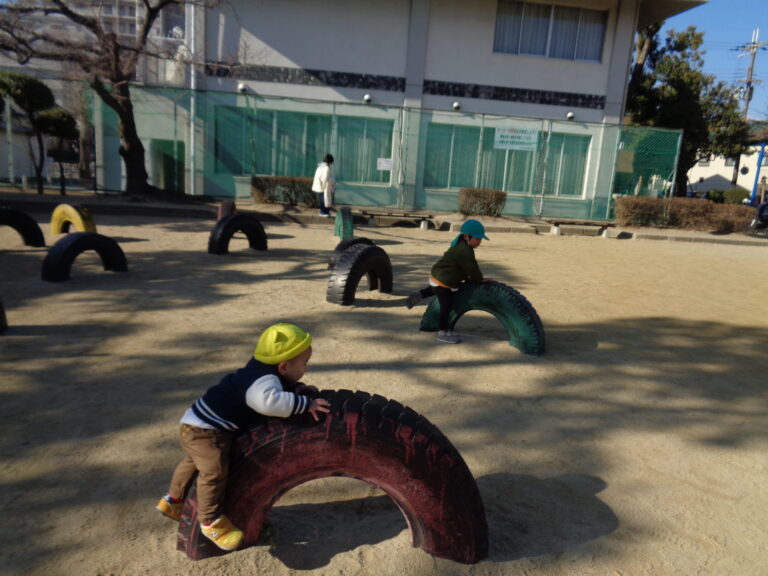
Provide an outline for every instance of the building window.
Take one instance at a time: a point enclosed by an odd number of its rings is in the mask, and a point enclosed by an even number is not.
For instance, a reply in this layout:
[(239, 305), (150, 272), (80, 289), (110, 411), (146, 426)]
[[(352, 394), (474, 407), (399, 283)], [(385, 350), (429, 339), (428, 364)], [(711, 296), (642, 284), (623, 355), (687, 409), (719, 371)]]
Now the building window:
[(312, 176), (320, 159), (329, 149), (333, 127), (332, 116), (294, 112), (263, 110), (257, 110), (252, 135), (254, 150), (254, 169), (256, 174), (276, 176)]
[(311, 177), (323, 155), (331, 150), (332, 134), (336, 134), (336, 149), (331, 152), (345, 161), (335, 166), (336, 180), (353, 183), (389, 183), (390, 171), (377, 170), (377, 159), (391, 157), (394, 121), (387, 120), (267, 110), (251, 110), (241, 107), (220, 106), (215, 109), (215, 170), (220, 173), (268, 175), (272, 176)]
[(736, 159), (733, 157), (727, 157), (726, 156), (724, 165), (727, 167), (734, 167), (736, 163)]
[(338, 165), (336, 172), (337, 180), (353, 183), (389, 183), (391, 172), (377, 169), (377, 158), (390, 158), (392, 154), (393, 121), (355, 117), (338, 116), (337, 120), (338, 132), (336, 153), (345, 160)]
[(215, 171), (221, 173), (230, 173), (236, 175), (251, 173), (252, 158), (248, 132), (250, 124), (246, 109), (228, 106), (220, 106), (215, 109), (214, 120), (214, 151)]
[(431, 123), (428, 128), (425, 158), (424, 187), (443, 189), (467, 187), (474, 187), (476, 162), (479, 138), (482, 130), (478, 127), (457, 126), (437, 123)]
[(162, 35), (166, 37), (181, 39), (184, 37), (185, 21), (184, 6), (176, 4), (169, 4), (161, 11), (162, 29)]
[(425, 161), (424, 186), (428, 188), (451, 189), (466, 187), (488, 188), (506, 191), (510, 193), (531, 195), (542, 193), (554, 196), (582, 197), (591, 137), (586, 135), (563, 134), (557, 133), (532, 132), (526, 144), (515, 148), (498, 146), (494, 128), (467, 127), (436, 123), (431, 123), (428, 128)]
[(608, 11), (532, 3), (510, 0), (498, 0), (494, 46), (494, 52), (527, 55), (534, 55), (560, 59), (600, 61), (603, 47)]
[(119, 22), (119, 33), (127, 35), (136, 35), (136, 27), (135, 23), (131, 22)]

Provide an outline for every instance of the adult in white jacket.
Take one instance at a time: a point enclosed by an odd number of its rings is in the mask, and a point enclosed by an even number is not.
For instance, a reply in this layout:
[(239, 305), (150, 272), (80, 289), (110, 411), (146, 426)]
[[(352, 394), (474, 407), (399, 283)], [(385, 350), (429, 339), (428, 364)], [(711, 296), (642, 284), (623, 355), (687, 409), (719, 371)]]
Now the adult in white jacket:
[(330, 208), (333, 204), (333, 195), (335, 187), (335, 178), (332, 166), (334, 159), (331, 154), (326, 154), (321, 162), (318, 166), (315, 173), (312, 188), (313, 192), (320, 194), (320, 215), (324, 217), (330, 217)]

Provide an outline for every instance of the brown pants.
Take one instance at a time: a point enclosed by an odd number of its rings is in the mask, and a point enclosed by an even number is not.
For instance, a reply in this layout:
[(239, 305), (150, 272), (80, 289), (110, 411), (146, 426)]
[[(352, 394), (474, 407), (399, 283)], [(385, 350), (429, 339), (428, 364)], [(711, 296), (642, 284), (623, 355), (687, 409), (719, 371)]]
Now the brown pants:
[(197, 472), (197, 483), (198, 518), (201, 523), (210, 523), (219, 516), (219, 505), (226, 487), (228, 474), (230, 449), (233, 437), (232, 433), (215, 430), (204, 429), (182, 424), (180, 432), (180, 443), (185, 452), (185, 456), (175, 469), (168, 492), (174, 498), (183, 500)]

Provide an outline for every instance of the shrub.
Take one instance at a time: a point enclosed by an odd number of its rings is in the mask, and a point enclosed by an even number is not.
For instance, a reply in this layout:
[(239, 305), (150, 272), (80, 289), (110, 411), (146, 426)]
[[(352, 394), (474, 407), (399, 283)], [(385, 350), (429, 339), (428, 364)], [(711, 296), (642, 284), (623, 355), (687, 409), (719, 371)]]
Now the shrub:
[(732, 205), (740, 205), (744, 200), (750, 196), (749, 192), (742, 189), (736, 188), (727, 190), (723, 193), (724, 197), (724, 203)]
[(727, 233), (740, 232), (744, 231), (749, 222), (755, 217), (755, 208), (749, 206), (741, 205), (725, 204), (721, 206), (717, 206), (712, 218), (713, 232), (720, 233)]
[(255, 201), (263, 203), (281, 203), (291, 205), (303, 204), (314, 208), (319, 206), (319, 196), (311, 190), (312, 178), (300, 177), (283, 177), (253, 176), (252, 181), (252, 194)]
[(676, 197), (669, 200), (668, 215), (666, 225), (671, 227), (692, 230), (709, 230), (711, 225), (711, 219), (715, 209), (719, 204), (709, 201), (693, 198), (688, 198)]
[(662, 226), (664, 223), (664, 205), (659, 199), (650, 197), (630, 196), (616, 198), (615, 205), (615, 215), (616, 223), (620, 226)]
[(704, 194), (704, 198), (713, 202), (720, 204), (724, 203), (725, 201), (724, 191), (720, 190), (709, 190)]
[(617, 225), (626, 226), (673, 227), (683, 229), (705, 231), (715, 233), (729, 233), (742, 231), (754, 216), (754, 208), (746, 206), (729, 204), (720, 204), (713, 201), (691, 198), (674, 198), (670, 199), (626, 196), (617, 198), (615, 204), (615, 220)]
[(459, 202), (459, 212), (466, 215), (476, 215), (497, 217), (501, 215), (505, 205), (507, 194), (503, 191), (491, 189), (463, 188), (459, 190), (458, 204)]

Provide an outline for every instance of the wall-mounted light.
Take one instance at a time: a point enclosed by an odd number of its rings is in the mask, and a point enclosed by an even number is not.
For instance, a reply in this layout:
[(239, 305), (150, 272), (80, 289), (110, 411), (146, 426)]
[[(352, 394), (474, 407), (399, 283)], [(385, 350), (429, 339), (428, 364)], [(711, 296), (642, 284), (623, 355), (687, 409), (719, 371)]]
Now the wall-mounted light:
[(575, 115), (572, 111), (568, 111), (570, 112), (567, 112), (566, 117), (567, 120), (572, 121), (575, 119)]
[(245, 83), (241, 82), (237, 84), (237, 91), (242, 94), (246, 92), (247, 91), (247, 87)]
[(363, 102), (367, 104), (371, 102), (372, 100), (372, 98), (370, 94), (367, 93), (363, 95)]
[(461, 106), (460, 102), (456, 101), (455, 100), (452, 104), (453, 111), (454, 110), (460, 110)]

